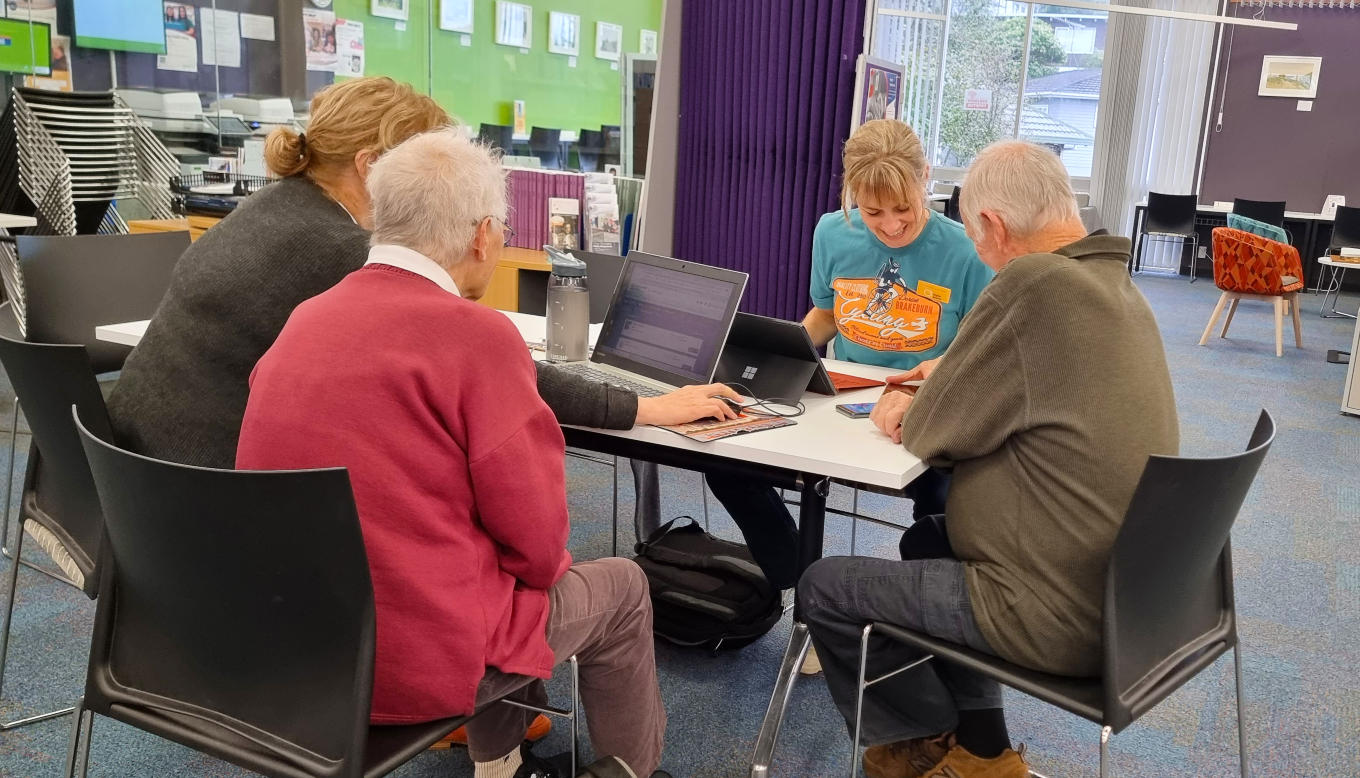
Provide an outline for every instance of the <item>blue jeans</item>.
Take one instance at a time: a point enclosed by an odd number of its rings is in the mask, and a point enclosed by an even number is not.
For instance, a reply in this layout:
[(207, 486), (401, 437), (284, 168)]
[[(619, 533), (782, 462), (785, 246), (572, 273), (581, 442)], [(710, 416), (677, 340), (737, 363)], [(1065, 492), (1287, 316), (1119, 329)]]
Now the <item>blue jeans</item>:
[[(853, 732), (862, 631), (873, 620), (890, 623), (994, 654), (976, 624), (967, 589), (963, 563), (953, 558), (912, 559), (903, 561), (861, 557), (829, 557), (812, 564), (798, 584), (798, 598), (832, 696), (849, 729)], [(958, 711), (1002, 708), (1002, 692), (998, 683), (959, 666), (933, 660), (869, 688), (863, 697), (862, 742), (869, 746), (947, 733), (957, 727)], [(876, 634), (870, 638), (866, 678), (875, 678), (922, 657), (920, 651)]]

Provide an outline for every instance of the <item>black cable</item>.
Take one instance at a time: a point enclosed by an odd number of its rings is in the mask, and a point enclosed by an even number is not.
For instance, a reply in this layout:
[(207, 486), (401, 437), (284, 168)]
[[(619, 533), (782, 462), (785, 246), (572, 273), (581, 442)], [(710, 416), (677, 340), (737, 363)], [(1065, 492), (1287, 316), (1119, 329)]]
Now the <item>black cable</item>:
[[(752, 398), (753, 402), (742, 406), (742, 411), (753, 409), (760, 409), (754, 411), (755, 415), (784, 418), (795, 418), (802, 415), (807, 411), (801, 400), (789, 402), (789, 398), (757, 398), (748, 386), (735, 382), (726, 382), (727, 386), (740, 390), (742, 394)], [(775, 405), (795, 409), (792, 413), (784, 412), (774, 409)]]

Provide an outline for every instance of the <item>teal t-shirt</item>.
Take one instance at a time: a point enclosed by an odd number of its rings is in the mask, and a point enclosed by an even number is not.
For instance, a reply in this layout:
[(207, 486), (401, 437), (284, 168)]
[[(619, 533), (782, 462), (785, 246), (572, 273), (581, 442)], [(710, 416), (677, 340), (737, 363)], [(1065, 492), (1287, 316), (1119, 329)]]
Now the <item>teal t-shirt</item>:
[(853, 209), (848, 224), (841, 211), (824, 214), (814, 232), (811, 295), (815, 307), (833, 310), (838, 332), (833, 344), (836, 359), (908, 370), (925, 361), (942, 356), (956, 335), (961, 321), (995, 273), (983, 263), (961, 225), (932, 211), (919, 237), (902, 249), (889, 249), (863, 223), (858, 209)]

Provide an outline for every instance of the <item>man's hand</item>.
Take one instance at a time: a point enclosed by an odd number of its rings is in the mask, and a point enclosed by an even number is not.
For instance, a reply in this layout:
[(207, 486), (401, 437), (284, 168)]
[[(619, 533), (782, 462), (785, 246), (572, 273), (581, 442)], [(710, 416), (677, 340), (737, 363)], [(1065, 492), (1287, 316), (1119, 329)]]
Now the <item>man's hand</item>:
[(686, 423), (706, 418), (725, 419), (734, 419), (738, 416), (727, 404), (714, 396), (719, 395), (741, 403), (741, 396), (723, 384), (685, 386), (661, 397), (639, 397), (635, 426), (648, 425), (669, 425)]
[(894, 384), (899, 384), (911, 381), (924, 381), (933, 373), (941, 358), (924, 361), (920, 363), (913, 369), (903, 373), (886, 378), (887, 383)]
[(902, 421), (904, 416), (913, 400), (912, 396), (902, 392), (890, 392), (883, 395), (877, 402), (871, 414), (870, 419), (882, 432), (890, 437), (894, 443), (900, 444), (902, 439)]

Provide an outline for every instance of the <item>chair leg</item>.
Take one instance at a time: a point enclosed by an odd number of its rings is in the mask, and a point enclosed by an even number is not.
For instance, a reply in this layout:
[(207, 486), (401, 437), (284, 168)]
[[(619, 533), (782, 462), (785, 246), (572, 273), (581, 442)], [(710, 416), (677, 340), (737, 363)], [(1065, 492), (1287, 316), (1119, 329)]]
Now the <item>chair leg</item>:
[(1197, 279), (1197, 266), (1198, 254), (1197, 249), (1192, 248), (1192, 256), (1190, 266), (1190, 283), (1194, 283)]
[(19, 411), (19, 400), (16, 394), (13, 399), (13, 409), (11, 419), (11, 428), (9, 440), (9, 452), (8, 471), (4, 489), (5, 497), (3, 505), (3, 516), (0, 520), (0, 553), (10, 557), (8, 546), (8, 535), (10, 520), (10, 506), (12, 498), (12, 488), (15, 463), (17, 456), (17, 438)]
[(84, 706), (84, 699), (82, 695), (77, 701), (73, 709), (74, 713), (69, 740), (67, 757), (64, 774), (65, 778), (74, 778), (76, 757), (80, 741), (80, 732), (86, 712)]
[(706, 532), (710, 530), (709, 515), (709, 508), (707, 500), (706, 476), (700, 472), (701, 488), (701, 494), (704, 522), (704, 527)]
[(1201, 346), (1206, 345), (1216, 322), (1223, 309), (1230, 298), (1231, 293), (1227, 292), (1223, 292), (1211, 315), (1210, 319), (1199, 344)]
[[(856, 552), (858, 519), (852, 516), (852, 521), (850, 545), (850, 555), (854, 556)], [(859, 488), (853, 488), (852, 493), (852, 514), (858, 514), (858, 508)]]
[(5, 618), (3, 626), (0, 630), (0, 696), (2, 696), (4, 675), (7, 659), (9, 641), (12, 625), (17, 585), (18, 571), (21, 566), (19, 561), (22, 549), (24, 531), (20, 522), (13, 547), (14, 557), (9, 572), (8, 589), (6, 593)]
[(581, 704), (579, 694), (579, 665), (576, 655), (572, 655), (569, 659), (571, 678), (571, 734), (572, 738), (571, 753), (571, 768), (573, 777), (577, 774), (578, 770), (580, 748), (579, 747), (579, 716)]
[(1290, 303), (1292, 322), (1295, 338), (1297, 348), (1303, 349), (1303, 342), (1301, 328), (1301, 317), (1298, 302), (1298, 293), (1296, 292), (1291, 294), (1289, 299)]
[(1100, 753), (1099, 772), (1100, 778), (1107, 778), (1108, 772), (1108, 741), (1111, 735), (1111, 728), (1107, 726), (1102, 728), (1100, 738)]
[(1226, 338), (1230, 325), (1240, 302), (1240, 298), (1234, 298), (1228, 308), (1227, 314), (1220, 334), (1220, 338)]
[(1239, 754), (1241, 774), (1242, 778), (1249, 778), (1247, 742), (1245, 724), (1245, 710), (1242, 679), (1242, 663), (1239, 643), (1234, 644), (1234, 661), (1236, 681), (1237, 716), (1239, 740)]
[(860, 759), (859, 748), (860, 748), (863, 698), (867, 687), (866, 680), (866, 671), (868, 646), (873, 627), (872, 623), (865, 626), (862, 633), (858, 677), (854, 730), (852, 744), (850, 778), (857, 778)]
[(614, 455), (613, 460), (613, 485), (612, 520), (612, 556), (618, 557), (618, 457)]
[(1282, 297), (1277, 297), (1273, 299), (1274, 305), (1275, 329), (1276, 353), (1277, 357), (1282, 357), (1283, 351), (1283, 329), (1284, 301)]
[(83, 743), (81, 748), (82, 752), (80, 778), (87, 778), (88, 769), (90, 761), (90, 753), (94, 715), (92, 711), (86, 711), (82, 737)]

